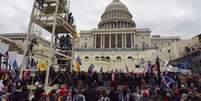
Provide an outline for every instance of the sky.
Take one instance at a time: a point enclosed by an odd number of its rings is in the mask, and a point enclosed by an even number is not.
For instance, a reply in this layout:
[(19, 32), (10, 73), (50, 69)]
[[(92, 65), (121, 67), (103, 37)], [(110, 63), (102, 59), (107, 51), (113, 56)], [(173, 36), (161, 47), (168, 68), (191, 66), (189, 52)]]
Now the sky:
[[(133, 16), (133, 19), (136, 23), (138, 28), (150, 28), (152, 32), (152, 35), (173, 36), (179, 36), (182, 38), (190, 38), (196, 35), (201, 33), (201, 0), (121, 0), (128, 8)], [(27, 32), (27, 29), (33, 3), (33, 0), (3, 0), (0, 4), (0, 33), (13, 32)], [(70, 8), (75, 18), (76, 25), (78, 31), (83, 30), (89, 30), (93, 28), (97, 28), (101, 16), (105, 9), (108, 4), (112, 2), (112, 0), (71, 0), (71, 6)]]

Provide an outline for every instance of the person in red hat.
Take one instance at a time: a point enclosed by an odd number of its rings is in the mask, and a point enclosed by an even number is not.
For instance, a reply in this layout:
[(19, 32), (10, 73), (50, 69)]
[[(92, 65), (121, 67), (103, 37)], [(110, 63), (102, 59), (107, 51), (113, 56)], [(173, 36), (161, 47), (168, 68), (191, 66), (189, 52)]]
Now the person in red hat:
[(145, 90), (143, 91), (142, 92), (142, 96), (140, 100), (141, 101), (149, 101), (149, 92)]
[(176, 89), (174, 92), (173, 100), (176, 101), (180, 101), (180, 94), (179, 89)]

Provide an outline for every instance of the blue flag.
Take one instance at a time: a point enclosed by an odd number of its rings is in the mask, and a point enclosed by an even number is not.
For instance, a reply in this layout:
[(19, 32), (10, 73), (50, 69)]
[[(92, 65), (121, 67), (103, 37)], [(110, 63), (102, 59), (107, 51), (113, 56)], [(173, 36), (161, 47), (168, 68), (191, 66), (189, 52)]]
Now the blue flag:
[(178, 67), (181, 69), (188, 69), (188, 67), (189, 63), (187, 62), (182, 62), (178, 64)]
[(18, 65), (16, 60), (14, 60), (14, 62), (12, 64), (13, 69), (18, 69)]
[(175, 85), (177, 83), (173, 80), (175, 79), (171, 79), (173, 78), (167, 76), (163, 76), (163, 78), (162, 76), (163, 82), (169, 89), (171, 85)]
[(152, 73), (152, 65), (149, 61), (147, 65), (147, 71), (149, 74)]

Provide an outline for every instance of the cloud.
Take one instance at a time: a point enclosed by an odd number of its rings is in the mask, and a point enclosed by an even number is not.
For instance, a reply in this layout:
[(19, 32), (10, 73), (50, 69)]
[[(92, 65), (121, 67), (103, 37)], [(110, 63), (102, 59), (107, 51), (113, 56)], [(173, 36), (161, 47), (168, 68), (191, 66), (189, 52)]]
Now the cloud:
[(7, 1), (2, 1), (0, 4), (0, 17), (1, 15), (0, 21), (1, 25), (0, 23), (0, 32), (26, 32), (29, 19), (31, 8), (32, 2), (29, 0), (29, 2), (26, 0), (16, 0), (19, 2), (13, 2), (13, 0), (5, 0)]
[[(128, 7), (134, 18), (133, 18), (137, 25), (137, 27), (148, 28), (152, 29), (152, 34), (158, 34), (166, 36), (177, 35), (181, 36), (183, 38), (190, 38), (200, 33), (201, 33), (201, 11), (200, 7), (201, 5), (201, 1), (199, 0), (144, 0), (120, 0)], [(17, 1), (9, 0), (5, 0), (0, 3), (0, 32), (26, 32), (32, 7), (33, 0), (15, 0)], [(106, 7), (112, 0), (71, 0), (71, 8), (70, 8), (74, 15), (76, 20), (77, 30), (85, 30), (89, 29), (96, 28), (100, 20), (101, 15), (104, 11)]]

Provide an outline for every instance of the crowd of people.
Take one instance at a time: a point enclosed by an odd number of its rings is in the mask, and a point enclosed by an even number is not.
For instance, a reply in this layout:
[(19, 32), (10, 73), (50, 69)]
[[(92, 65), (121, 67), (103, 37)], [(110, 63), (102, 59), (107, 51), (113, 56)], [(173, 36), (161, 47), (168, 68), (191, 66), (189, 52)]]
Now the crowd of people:
[[(0, 87), (0, 91), (1, 101), (201, 101), (201, 76), (198, 74), (184, 74), (165, 72), (154, 74), (156, 73), (125, 73), (117, 71), (105, 72), (95, 72), (92, 71), (88, 72), (77, 72), (69, 73), (65, 75), (67, 80), (64, 81), (60, 80), (62, 82), (57, 82), (57, 89), (51, 89), (46, 90), (46, 92), (42, 82), (34, 81), (35, 88), (32, 92), (27, 88), (27, 84), (28, 84), (27, 80), (16, 80), (11, 72), (6, 72), (6, 77), (1, 75)], [(51, 84), (50, 86), (56, 86)]]

